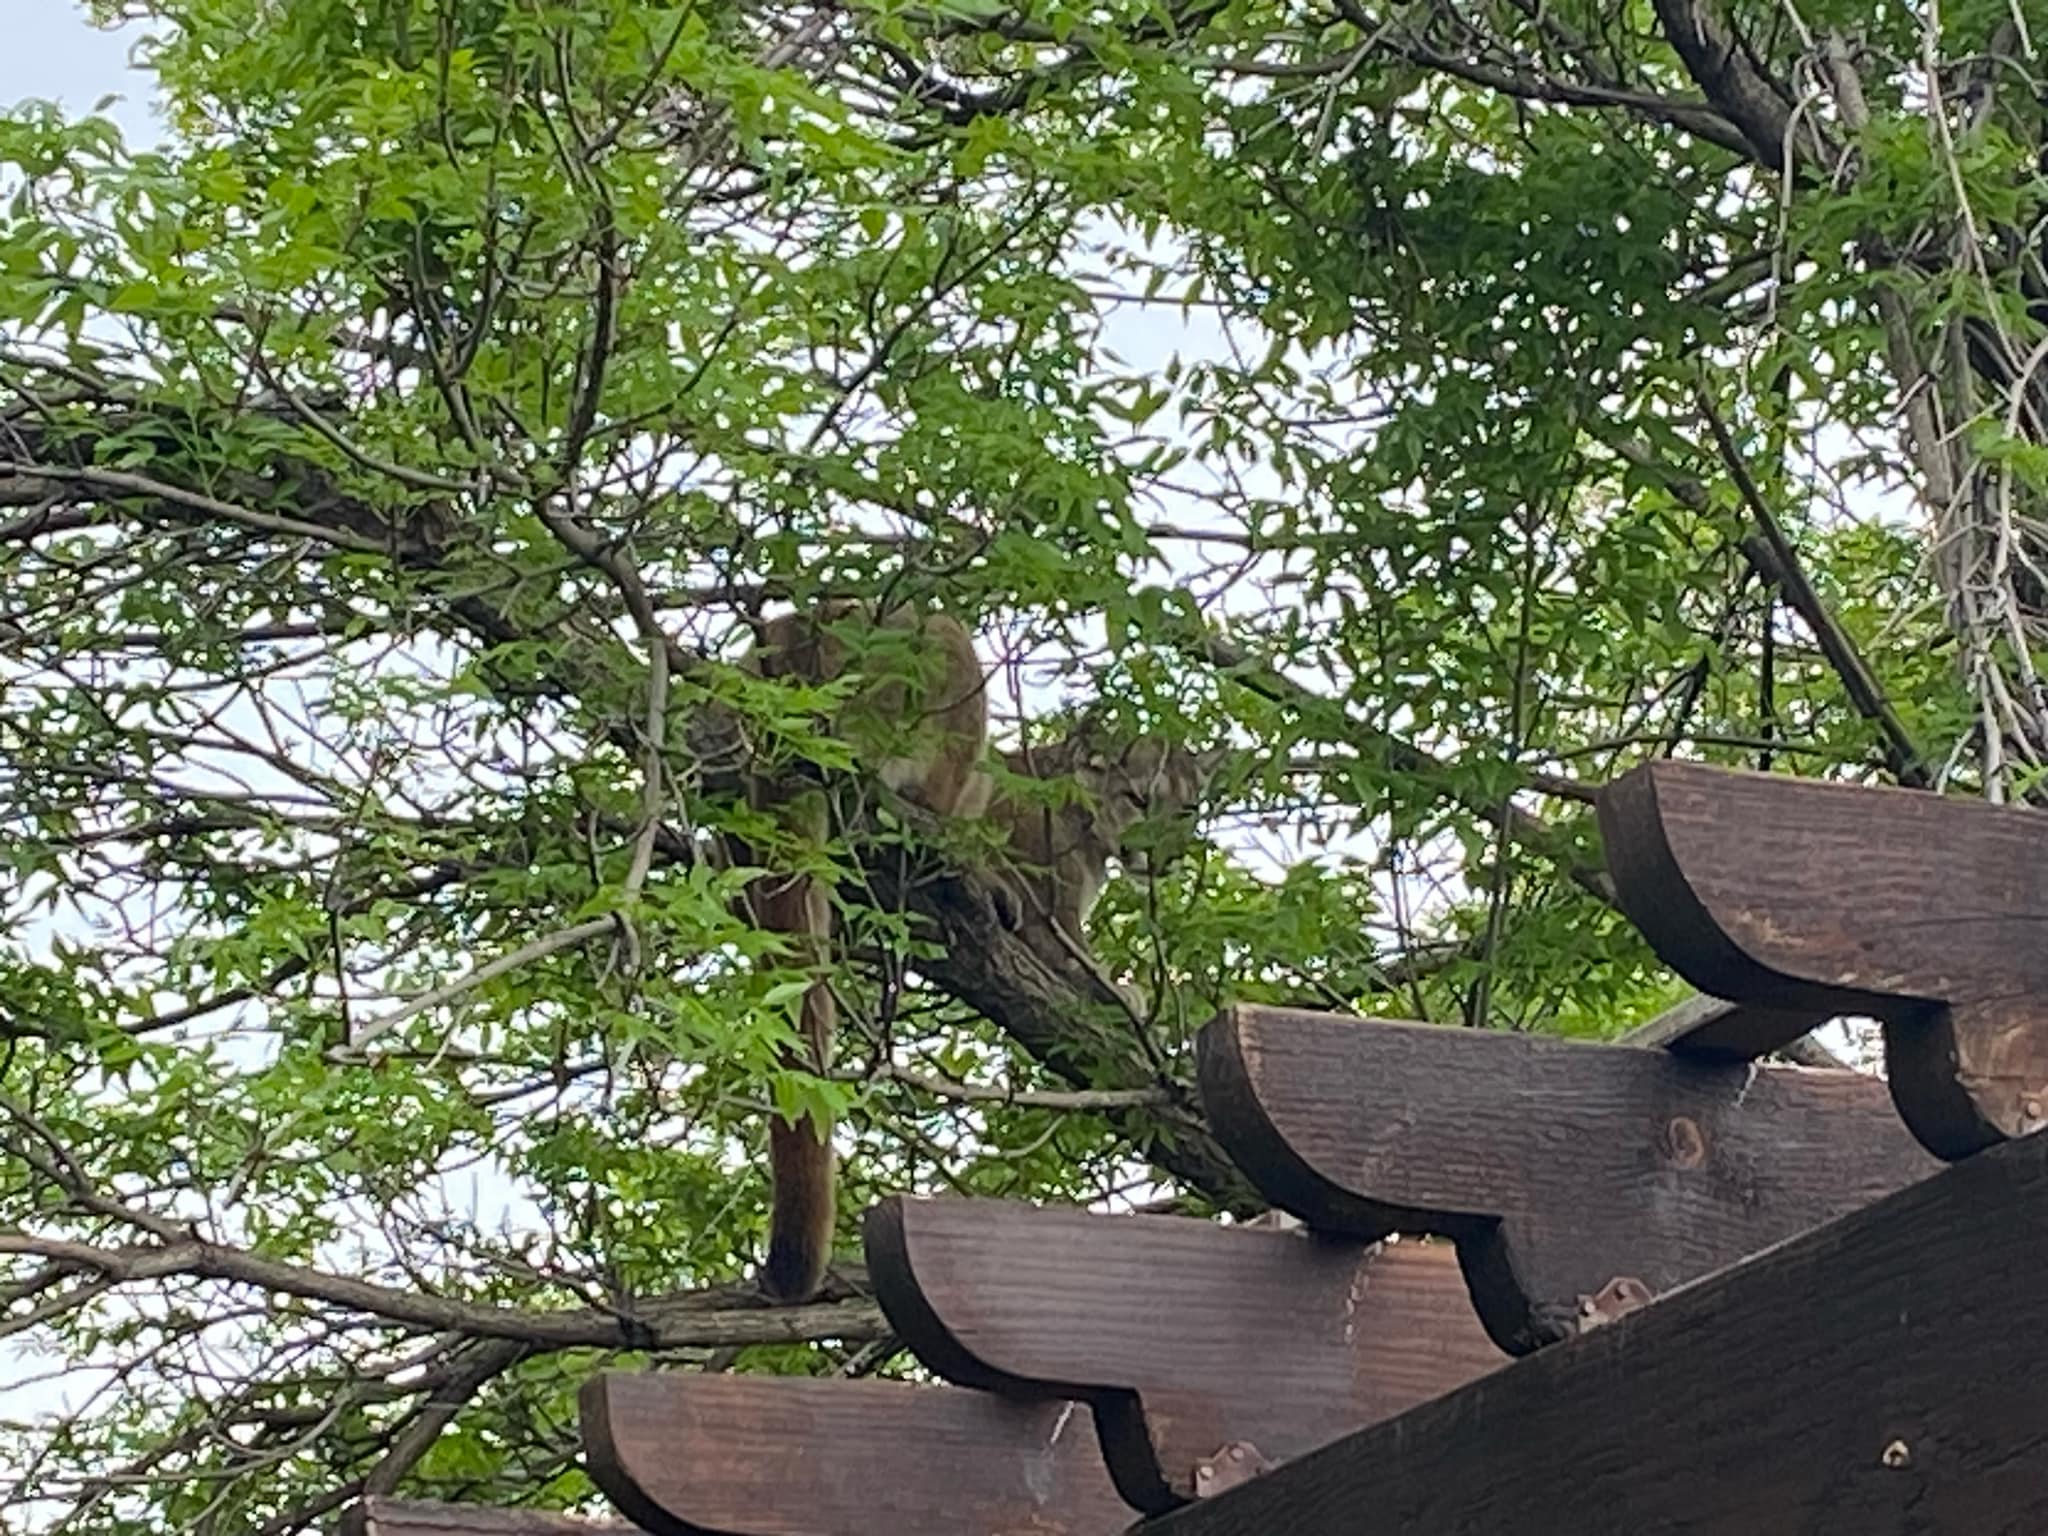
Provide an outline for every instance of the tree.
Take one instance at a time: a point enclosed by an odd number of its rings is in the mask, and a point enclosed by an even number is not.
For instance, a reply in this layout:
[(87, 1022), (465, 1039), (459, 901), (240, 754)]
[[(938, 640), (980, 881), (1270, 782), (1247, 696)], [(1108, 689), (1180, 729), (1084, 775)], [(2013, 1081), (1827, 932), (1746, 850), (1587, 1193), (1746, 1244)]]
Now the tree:
[[(894, 1368), (856, 1272), (814, 1306), (761, 1308), (744, 1281), (762, 1235), (761, 1116), (823, 1103), (846, 1114), (847, 1208), (894, 1187), (1245, 1210), (1187, 1086), (1191, 1031), (1224, 999), (1278, 999), (1486, 1026), (1611, 1033), (1681, 995), (1609, 907), (1589, 789), (1651, 752), (2026, 797), (2048, 748), (2039, 677), (2048, 306), (2038, 62), (2024, 7), (1488, 0), (1368, 9), (1351, 0), (758, 8), (453, 0), (130, 0), (149, 21), (171, 136), (150, 152), (31, 104), (0, 121), (13, 201), (0, 231), (0, 532), (7, 937), (0, 954), (0, 1330), (71, 1386), (64, 1412), (4, 1429), (18, 1524), (299, 1531), (364, 1489), (513, 1502), (576, 1503), (572, 1391), (604, 1359), (803, 1372)], [(1198, 858), (1105, 900), (1088, 957), (1036, 954), (991, 922), (969, 832), (908, 828), (803, 851), (840, 874), (846, 1071), (827, 1083), (777, 1068), (801, 974), (736, 914), (720, 833), (762, 833), (733, 796), (731, 748), (847, 768), (806, 691), (768, 688), (735, 668), (750, 616), (831, 594), (914, 599), (975, 620), (1017, 736), (1074, 713), (1237, 747)]]

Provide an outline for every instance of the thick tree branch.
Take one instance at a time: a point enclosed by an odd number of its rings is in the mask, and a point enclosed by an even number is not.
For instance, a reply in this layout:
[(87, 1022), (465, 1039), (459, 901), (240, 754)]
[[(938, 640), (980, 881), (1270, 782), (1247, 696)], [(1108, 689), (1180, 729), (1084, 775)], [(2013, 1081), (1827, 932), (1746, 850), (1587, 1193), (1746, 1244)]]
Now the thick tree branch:
[(588, 1308), (549, 1312), (481, 1304), (398, 1288), (263, 1257), (235, 1247), (191, 1237), (152, 1243), (112, 1247), (0, 1228), (0, 1253), (30, 1256), (121, 1285), (184, 1278), (218, 1281), (346, 1309), (407, 1327), (498, 1340), (544, 1350), (579, 1348), (653, 1350), (800, 1342), (822, 1339), (862, 1341), (882, 1336), (887, 1327), (876, 1307), (866, 1299), (837, 1299), (799, 1307), (769, 1307), (747, 1286), (692, 1292), (631, 1303), (612, 1312)]
[(1520, 100), (1544, 102), (1564, 106), (1624, 111), (1650, 123), (1671, 127), (1748, 159), (1753, 149), (1743, 132), (1711, 102), (1669, 97), (1624, 88), (1611, 83), (1567, 80), (1536, 70), (1512, 70), (1437, 50), (1410, 38), (1389, 43), (1393, 49), (1410, 62)]
[(359, 1492), (371, 1495), (392, 1494), (432, 1447), (440, 1435), (486, 1384), (518, 1363), (527, 1353), (525, 1346), (511, 1340), (493, 1339), (470, 1346), (395, 1436), (379, 1461), (360, 1479)]
[(994, 882), (976, 873), (902, 871), (899, 860), (875, 860), (865, 872), (882, 903), (903, 903), (933, 923), (936, 954), (914, 962), (918, 971), (959, 1001), (983, 1015), (1053, 1073), (1084, 1092), (1141, 1156), (1226, 1210), (1251, 1215), (1265, 1206), (1206, 1128), (1193, 1091), (1186, 1083), (1164, 1081), (1132, 1023), (1129, 1006), (1084, 958), (1005, 927), (999, 917)]
[(1785, 170), (1797, 150), (1819, 155), (1822, 145), (1810, 119), (1795, 122), (1793, 97), (1785, 87), (1767, 75), (1712, 0), (1655, 0), (1655, 9), (1668, 40), (1714, 109), (1736, 127), (1757, 162), (1773, 170)]

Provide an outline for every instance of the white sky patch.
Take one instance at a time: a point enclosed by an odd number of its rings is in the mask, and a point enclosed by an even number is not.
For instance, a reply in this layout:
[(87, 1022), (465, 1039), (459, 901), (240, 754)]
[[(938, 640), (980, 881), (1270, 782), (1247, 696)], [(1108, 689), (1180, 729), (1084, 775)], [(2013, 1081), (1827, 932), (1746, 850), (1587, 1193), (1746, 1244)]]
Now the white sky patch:
[(133, 147), (159, 139), (162, 125), (151, 107), (155, 91), (153, 77), (133, 67), (131, 52), (147, 33), (132, 22), (106, 30), (93, 26), (85, 9), (75, 0), (4, 0), (7, 26), (6, 48), (0, 48), (0, 105), (13, 106), (27, 99), (55, 100), (70, 118), (92, 113), (107, 96), (118, 97), (100, 110), (118, 124)]

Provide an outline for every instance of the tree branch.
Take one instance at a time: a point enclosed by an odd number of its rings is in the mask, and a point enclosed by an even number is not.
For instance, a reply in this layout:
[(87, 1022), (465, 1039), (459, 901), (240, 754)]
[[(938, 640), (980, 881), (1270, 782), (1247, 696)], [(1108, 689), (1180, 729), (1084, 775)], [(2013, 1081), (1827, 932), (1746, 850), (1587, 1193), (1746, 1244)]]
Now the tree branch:
[(1712, 0), (1655, 0), (1655, 9), (1668, 40), (1714, 109), (1736, 127), (1756, 161), (1774, 171), (1783, 171), (1798, 147), (1820, 159), (1824, 147), (1810, 119), (1795, 125), (1792, 98), (1784, 87), (1764, 73)]
[(1098, 1112), (1169, 1107), (1177, 1096), (1167, 1088), (1099, 1089), (1057, 1092), (968, 1084), (891, 1065), (869, 1074), (838, 1074), (839, 1080), (852, 1083), (895, 1083), (942, 1100), (964, 1104), (990, 1104), (1062, 1112)]
[[(1922, 755), (1853, 641), (1814, 590), (1797, 555), (1712, 404), (1702, 395), (1698, 401), (1717, 446), (1717, 454), (1728, 470), (1747, 511), (1758, 526), (1758, 535), (1743, 539), (1738, 548), (1759, 578), (1778, 587), (1812, 632), (1858, 713), (1879, 728), (1888, 766), (1901, 784), (1924, 789), (1931, 786)], [(1623, 460), (1654, 475), (1680, 503), (1701, 516), (1711, 514), (1712, 504), (1704, 486), (1667, 464), (1646, 445), (1631, 439), (1617, 439), (1609, 445)]]
[(122, 1285), (182, 1277), (219, 1281), (371, 1315), (409, 1328), (499, 1340), (546, 1351), (576, 1348), (655, 1350), (801, 1342), (828, 1338), (861, 1341), (880, 1337), (888, 1329), (877, 1307), (866, 1299), (842, 1299), (795, 1307), (769, 1307), (747, 1286), (682, 1293), (627, 1305), (614, 1312), (589, 1308), (548, 1312), (467, 1302), (321, 1271), (193, 1237), (157, 1243), (109, 1247), (0, 1228), (0, 1253), (32, 1256)]
[[(1451, 765), (1403, 737), (1353, 720), (1339, 702), (1313, 692), (1225, 637), (1205, 628), (1174, 635), (1173, 642), (1188, 654), (1226, 674), (1233, 681), (1270, 700), (1295, 707), (1310, 718), (1322, 720), (1324, 738), (1353, 745), (1363, 753), (1380, 758), (1391, 771), (1444, 785), (1455, 777)], [(1558, 846), (1565, 831), (1506, 799), (1494, 803), (1452, 790), (1452, 796), (1472, 814), (1524, 846), (1558, 859), (1571, 881), (1606, 906), (1615, 905), (1612, 883), (1603, 868), (1561, 855)], [(1583, 787), (1561, 778), (1516, 770), (1524, 786), (1571, 799), (1584, 799)]]
[(1104, 1113), (1141, 1156), (1226, 1210), (1251, 1215), (1265, 1206), (1209, 1131), (1191, 1086), (1163, 1080), (1133, 1028), (1129, 1006), (1085, 958), (1052, 943), (1033, 943), (1026, 933), (1007, 928), (999, 918), (996, 882), (978, 873), (905, 867), (899, 859), (874, 860), (865, 872), (880, 902), (907, 906), (935, 925), (935, 953), (916, 959), (915, 969), (953, 997), (984, 1016), (1053, 1073), (1083, 1091), (1088, 1107)]

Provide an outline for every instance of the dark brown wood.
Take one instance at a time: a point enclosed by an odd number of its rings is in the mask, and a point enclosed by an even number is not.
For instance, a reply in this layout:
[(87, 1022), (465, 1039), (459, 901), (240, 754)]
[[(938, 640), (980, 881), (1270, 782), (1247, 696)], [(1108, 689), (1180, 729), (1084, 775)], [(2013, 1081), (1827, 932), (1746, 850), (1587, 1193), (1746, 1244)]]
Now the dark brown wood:
[[(1696, 993), (1614, 1040), (1614, 1044), (1744, 1059), (1767, 1054), (1741, 1049), (1741, 1043), (1757, 1038), (1783, 1039), (1768, 1050), (1781, 1053), (1793, 1047), (1805, 1034), (1836, 1017), (1833, 1009), (1783, 1010), (1733, 1002)], [(1840, 1062), (1819, 1061), (1809, 1064), (1832, 1067)]]
[[(1667, 964), (1704, 992), (1768, 1008), (1870, 1014), (1885, 1023), (1889, 1076), (1899, 1110), (1923, 1143), (1942, 1157), (1958, 1158), (2048, 1123), (2048, 813), (1908, 791), (1826, 783), (1662, 761), (1636, 769), (1601, 791), (1599, 813), (1619, 902)], [(1755, 1011), (1699, 1040), (1700, 1046), (1752, 1057), (1786, 1043), (1783, 1020)]]
[(1270, 1200), (1320, 1228), (1368, 1238), (1395, 1231), (1453, 1236), (1475, 1307), (1495, 1341), (1516, 1354), (1568, 1337), (1639, 1299), (1667, 1291), (1926, 1176), (1938, 1166), (1898, 1124), (1879, 1081), (1861, 1074), (1695, 1059), (1669, 1053), (1505, 1033), (1374, 1021), (1303, 1011), (1235, 1007), (1203, 1030), (1199, 1050), (1202, 1094), (1213, 1131)]
[(1594, 1536), (2040, 1536), (2048, 1522), (2048, 1198), (2048, 1138), (2037, 1137), (1989, 1152), (1618, 1321), (1144, 1529), (1159, 1536), (1483, 1536), (1528, 1532)]
[(984, 1393), (890, 1382), (611, 1372), (592, 1378), (581, 1394), (582, 1433), (590, 1475), (621, 1511), (656, 1536), (1076, 1536), (1112, 1536), (1133, 1518), (1112, 1487), (1081, 1404), (1056, 1402), (1022, 1403)]
[(956, 1382), (1024, 1396), (1080, 1398), (1093, 1406), (1106, 1460), (1125, 1501), (1154, 1513), (1194, 1496), (1249, 1458), (1275, 1464), (1426, 1400), (1504, 1363), (1475, 1318), (1449, 1246), (1407, 1242), (1384, 1246), (1169, 1217), (1113, 1216), (989, 1200), (895, 1198), (870, 1209), (866, 1229), (869, 1274), (890, 1323), (927, 1366)]
[(622, 1521), (588, 1519), (547, 1511), (370, 1497), (345, 1510), (340, 1523), (341, 1536), (637, 1536), (636, 1528)]

